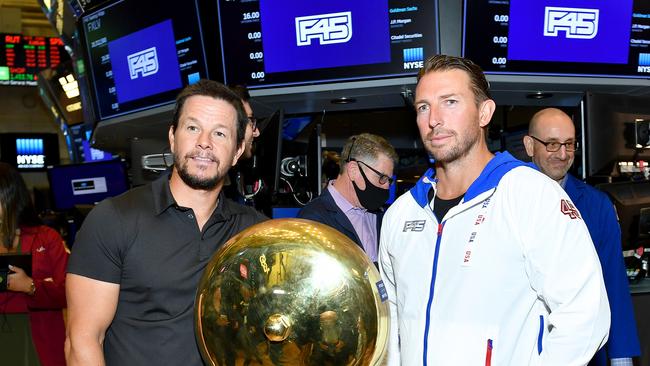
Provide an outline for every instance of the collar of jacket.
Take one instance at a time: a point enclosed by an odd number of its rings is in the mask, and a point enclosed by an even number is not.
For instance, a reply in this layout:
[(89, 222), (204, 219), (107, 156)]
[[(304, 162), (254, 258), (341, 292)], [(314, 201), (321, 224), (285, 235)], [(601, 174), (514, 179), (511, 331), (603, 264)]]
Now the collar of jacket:
[[(515, 168), (521, 166), (530, 166), (533, 164), (523, 162), (513, 157), (510, 153), (506, 152), (501, 153), (497, 152), (494, 157), (488, 163), (479, 176), (470, 186), (465, 194), (463, 201), (468, 202), (497, 186), (501, 179), (506, 173)], [(435, 173), (435, 169), (429, 168), (410, 191), (411, 194), (420, 207), (425, 207), (428, 203), (428, 193), (433, 187), (432, 182), (436, 182)]]

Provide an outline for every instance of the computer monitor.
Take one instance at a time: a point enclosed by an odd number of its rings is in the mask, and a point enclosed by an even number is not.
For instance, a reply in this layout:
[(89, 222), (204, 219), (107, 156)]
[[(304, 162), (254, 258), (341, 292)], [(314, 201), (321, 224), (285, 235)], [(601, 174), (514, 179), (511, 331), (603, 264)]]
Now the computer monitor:
[(82, 109), (82, 101), (78, 81), (73, 69), (73, 61), (67, 61), (55, 67), (41, 71), (39, 75), (39, 86), (42, 86), (41, 98), (49, 98), (52, 104), (51, 108), (56, 108), (60, 117), (64, 120), (66, 125), (70, 126), (84, 123), (84, 115)]
[(502, 1), (480, 0), (464, 0), (464, 9), (462, 55), (478, 63), (487, 74), (577, 76), (650, 79), (650, 52), (647, 47), (650, 37), (650, 33), (644, 30), (648, 27), (647, 15), (650, 11), (650, 3), (646, 0), (584, 1), (567, 1), (561, 2), (518, 0)]
[(0, 160), (16, 167), (20, 171), (44, 171), (48, 165), (59, 164), (59, 142), (58, 135), (54, 133), (2, 133), (0, 136)]
[(118, 159), (88, 163), (52, 166), (47, 171), (54, 209), (59, 212), (69, 210), (78, 205), (93, 205), (107, 198), (121, 194), (129, 189), (128, 178), (125, 163)]
[(627, 182), (609, 183), (596, 186), (607, 193), (610, 197), (615, 205), (621, 228), (623, 249), (633, 249), (639, 246), (639, 239), (648, 240), (648, 233), (640, 233), (641, 228), (648, 227), (645, 219), (641, 220), (642, 212), (646, 213), (646, 209), (650, 207), (650, 181), (643, 181), (635, 182), (631, 181)]
[[(640, 160), (650, 161), (650, 149), (644, 148), (637, 148), (634, 143), (627, 136), (626, 126), (634, 123), (638, 120), (650, 120), (650, 105), (647, 97), (642, 97), (611, 94), (599, 94), (587, 92), (585, 96), (585, 133), (586, 141), (585, 148), (587, 177), (608, 176), (615, 170), (617, 162), (636, 162)], [(632, 132), (632, 140), (634, 140), (634, 132)]]
[(100, 121), (127, 114), (173, 103), (178, 92), (184, 87), (208, 76), (197, 0), (178, 3), (171, 0), (119, 0), (104, 4), (83, 15), (79, 24), (86, 53), (86, 63), (91, 79), (97, 117)]
[(437, 1), (417, 0), (406, 2), (399, 0), (355, 0), (303, 1), (281, 0), (241, 1), (219, 0), (217, 21), (220, 35), (221, 62), (223, 66), (223, 78), (229, 84), (245, 84), (252, 90), (303, 85), (314, 91), (325, 91), (329, 89), (322, 84), (337, 82), (356, 82), (382, 79), (412, 77), (416, 75), (426, 57), (438, 53), (438, 28)]

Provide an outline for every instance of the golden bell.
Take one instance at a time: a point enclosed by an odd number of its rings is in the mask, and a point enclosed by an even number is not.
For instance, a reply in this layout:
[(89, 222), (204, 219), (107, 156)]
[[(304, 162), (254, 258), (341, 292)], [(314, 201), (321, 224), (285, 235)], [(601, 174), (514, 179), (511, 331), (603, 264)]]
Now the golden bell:
[(326, 225), (303, 219), (274, 219), (252, 226), (232, 238), (217, 251), (206, 268), (198, 288), (195, 309), (196, 335), (205, 364), (223, 366), (258, 365), (378, 365), (382, 360), (386, 349), (389, 327), (389, 314), (386, 294), (377, 269), (360, 248), (347, 237)]

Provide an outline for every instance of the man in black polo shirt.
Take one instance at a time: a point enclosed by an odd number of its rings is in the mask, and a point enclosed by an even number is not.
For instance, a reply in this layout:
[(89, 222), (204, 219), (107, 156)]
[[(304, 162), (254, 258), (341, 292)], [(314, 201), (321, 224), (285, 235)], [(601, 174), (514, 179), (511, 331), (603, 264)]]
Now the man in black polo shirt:
[(243, 150), (244, 131), (248, 122), (239, 97), (217, 82), (203, 80), (184, 89), (178, 97), (169, 136), (170, 147), (174, 155), (174, 167), (170, 174), (148, 185), (136, 188), (122, 195), (102, 202), (87, 217), (77, 237), (69, 263), (67, 279), (68, 321), (66, 352), (68, 365), (203, 365), (194, 334), (193, 309), (196, 288), (204, 269), (213, 253), (228, 239), (247, 227), (264, 219), (262, 214), (223, 198), (222, 190), (223, 182), (229, 168), (235, 165)]

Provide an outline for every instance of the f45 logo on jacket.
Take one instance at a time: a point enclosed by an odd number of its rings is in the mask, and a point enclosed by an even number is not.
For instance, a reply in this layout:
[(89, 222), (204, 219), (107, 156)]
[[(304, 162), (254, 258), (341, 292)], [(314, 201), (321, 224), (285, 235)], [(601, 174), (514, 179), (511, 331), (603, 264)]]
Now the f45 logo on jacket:
[(568, 216), (572, 219), (581, 219), (581, 217), (578, 210), (577, 209), (570, 200), (568, 200), (562, 199), (560, 203), (560, 209), (563, 214)]
[(416, 232), (421, 232), (423, 231), (425, 226), (426, 220), (415, 220), (411, 221), (405, 221), (403, 232), (409, 232), (407, 231)]

